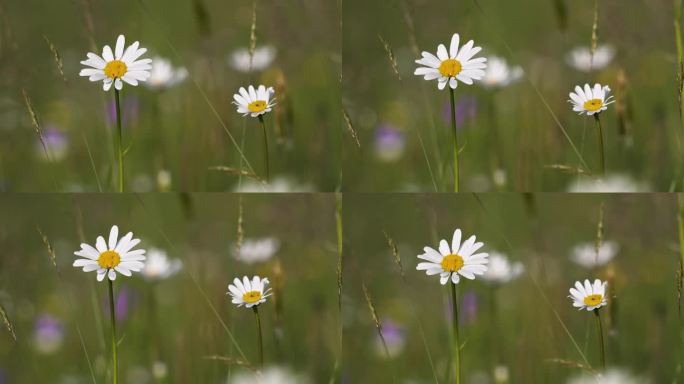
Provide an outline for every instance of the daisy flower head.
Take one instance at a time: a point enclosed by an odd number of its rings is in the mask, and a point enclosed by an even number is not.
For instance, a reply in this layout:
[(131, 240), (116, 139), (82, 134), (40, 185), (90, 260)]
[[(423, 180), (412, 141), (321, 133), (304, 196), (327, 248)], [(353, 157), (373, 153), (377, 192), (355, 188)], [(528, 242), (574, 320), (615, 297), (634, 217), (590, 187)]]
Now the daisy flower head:
[(141, 272), (144, 278), (150, 281), (158, 281), (166, 279), (175, 275), (182, 269), (183, 265), (182, 261), (178, 259), (173, 259), (169, 258), (166, 252), (160, 249), (151, 248), (147, 255), (147, 259), (145, 266)]
[(234, 94), (234, 99), (233, 104), (237, 105), (237, 112), (243, 114), (243, 118), (245, 116), (257, 117), (270, 112), (275, 105), (274, 90), (272, 87), (267, 88), (263, 85), (259, 85), (256, 89), (251, 84), (247, 89), (241, 87), (238, 94)]
[(150, 76), (146, 84), (148, 88), (155, 90), (161, 90), (168, 89), (183, 82), (188, 77), (188, 70), (184, 67), (179, 67), (177, 68), (173, 66), (170, 60), (158, 56), (153, 59), (150, 74)]
[(579, 281), (576, 282), (574, 287), (569, 290), (570, 294), (568, 297), (573, 300), (573, 306), (580, 309), (580, 310), (585, 309), (589, 311), (600, 308), (607, 305), (606, 291), (607, 283), (597, 279), (596, 279), (592, 285), (588, 279), (586, 279), (583, 284)]
[(593, 70), (600, 70), (609, 65), (615, 55), (615, 50), (612, 46), (606, 45), (599, 45), (594, 52), (593, 56), (592, 56), (590, 47), (578, 47), (569, 52), (566, 59), (567, 63), (578, 71), (585, 72), (589, 72)]
[(261, 278), (258, 276), (254, 276), (251, 281), (247, 276), (244, 276), (242, 280), (235, 278), (233, 284), (229, 284), (227, 294), (231, 295), (233, 304), (235, 304), (239, 307), (244, 306), (248, 308), (259, 305), (266, 302), (266, 298), (272, 294), (270, 288), (267, 289), (269, 282), (268, 278)]
[(569, 94), (570, 100), (568, 100), (573, 106), (573, 111), (578, 112), (580, 115), (585, 114), (589, 116), (600, 113), (606, 110), (608, 105), (614, 102), (613, 96), (607, 96), (611, 90), (609, 86), (603, 86), (597, 83), (592, 89), (589, 84), (585, 84), (583, 89), (579, 85), (575, 87), (575, 92), (570, 92)]
[(615, 256), (620, 248), (614, 241), (605, 241), (601, 243), (597, 253), (596, 246), (594, 243), (585, 243), (579, 244), (573, 247), (570, 254), (570, 257), (572, 261), (580, 266), (588, 269), (603, 266), (610, 262)]
[(476, 242), (476, 237), (473, 235), (461, 243), (462, 233), (460, 229), (456, 229), (453, 235), (451, 245), (445, 240), (441, 240), (439, 246), (438, 250), (428, 247), (424, 247), (424, 253), (418, 256), (419, 259), (425, 260), (428, 262), (422, 262), (417, 265), (416, 269), (425, 271), (427, 275), (440, 275), (440, 281), (443, 286), (450, 280), (455, 284), (458, 284), (461, 276), (471, 280), (475, 279), (475, 276), (484, 274), (487, 270), (487, 265), (489, 262), (488, 253), (476, 253), (484, 244), (481, 242)]
[(80, 71), (79, 75), (89, 77), (89, 80), (94, 82), (103, 81), (103, 87), (104, 91), (108, 91), (114, 83), (115, 90), (121, 90), (124, 82), (137, 87), (139, 81), (146, 81), (150, 76), (152, 59), (143, 59), (137, 60), (148, 50), (145, 48), (140, 48), (137, 41), (125, 49), (125, 38), (122, 34), (118, 36), (114, 51), (107, 45), (104, 46), (101, 56), (91, 52), (87, 54), (88, 59), (80, 62), (87, 67)]
[(523, 75), (523, 69), (519, 66), (509, 66), (505, 59), (495, 56), (490, 56), (487, 61), (487, 65), (484, 76), (482, 79), (482, 84), (487, 88), (503, 88), (511, 84), (520, 79)]
[(256, 47), (250, 58), (250, 53), (248, 48), (241, 48), (237, 49), (231, 53), (228, 60), (232, 68), (240, 72), (261, 71), (267, 68), (273, 61), (276, 55), (276, 49), (271, 46), (268, 45), (264, 46)]
[(460, 36), (457, 33), (452, 36), (449, 51), (444, 44), (439, 44), (436, 56), (428, 52), (422, 52), (422, 58), (415, 61), (418, 64), (423, 65), (415, 70), (414, 75), (423, 76), (425, 80), (438, 80), (438, 88), (442, 91), (446, 86), (448, 82), (450, 89), (456, 89), (459, 81), (469, 85), (473, 84), (473, 80), (481, 80), (485, 75), (485, 71), (487, 59), (483, 57), (473, 58), (483, 48), (474, 46), (474, 41), (470, 40), (464, 45), (459, 47)]
[(143, 269), (146, 251), (143, 249), (132, 249), (140, 243), (140, 239), (133, 239), (133, 232), (129, 232), (124, 236), (118, 239), (119, 231), (118, 226), (114, 225), (110, 231), (108, 242), (106, 242), (103, 236), (98, 236), (94, 247), (88, 244), (82, 243), (79, 251), (74, 252), (75, 256), (83, 257), (74, 261), (73, 266), (82, 268), (84, 272), (88, 272), (97, 271), (97, 281), (103, 281), (106, 275), (113, 282), (116, 278), (117, 272), (125, 276), (131, 276), (133, 272), (139, 272)]
[(510, 261), (505, 254), (497, 252), (490, 252), (488, 268), (481, 278), (492, 284), (505, 284), (519, 277), (524, 271), (524, 267), (522, 263), (518, 261), (514, 262)]

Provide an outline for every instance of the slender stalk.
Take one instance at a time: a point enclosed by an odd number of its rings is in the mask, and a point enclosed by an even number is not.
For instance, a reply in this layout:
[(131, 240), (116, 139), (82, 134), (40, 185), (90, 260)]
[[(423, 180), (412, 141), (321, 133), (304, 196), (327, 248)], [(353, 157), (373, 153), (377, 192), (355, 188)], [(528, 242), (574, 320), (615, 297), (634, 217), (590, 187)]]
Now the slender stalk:
[(257, 333), (259, 352), (259, 368), (263, 367), (264, 356), (263, 353), (263, 343), (261, 327), (261, 323), (260, 316), (258, 310), (258, 305), (252, 306), (255, 316), (256, 323), (257, 327)]
[(606, 365), (605, 362), (605, 352), (603, 335), (602, 324), (600, 316), (599, 308), (595, 308), (594, 311), (596, 322), (597, 337), (599, 342), (601, 361), (601, 366), (604, 370)]
[(266, 173), (266, 179), (268, 182), (269, 178), (269, 160), (268, 139), (267, 132), (264, 121), (263, 116), (264, 115), (259, 115), (258, 118), (262, 128), (263, 132), (264, 153), (264, 157)]
[(599, 171), (602, 176), (605, 172), (605, 165), (604, 144), (603, 139), (602, 126), (599, 115), (598, 113), (594, 114), (595, 119), (595, 123), (597, 130), (598, 145), (598, 149), (600, 160), (600, 166)]
[(460, 384), (461, 380), (460, 344), (458, 322), (459, 321), (458, 314), (458, 307), (456, 289), (456, 284), (451, 283), (451, 292), (452, 302), (453, 316), (452, 320), (453, 324), (453, 329), (455, 348), (456, 379), (456, 384)]
[(114, 301), (113, 288), (113, 282), (106, 277), (108, 282), (108, 286), (110, 306), (110, 311), (112, 334), (112, 338), (111, 342), (112, 346), (112, 384), (118, 384), (118, 368), (117, 351), (116, 328), (115, 305)]
[(120, 101), (120, 91), (115, 89), (115, 98), (117, 121), (117, 140), (118, 162), (119, 188), (119, 192), (124, 192), (124, 164), (123, 155), (122, 132), (122, 123)]
[(450, 93), (451, 114), (451, 118), (453, 137), (453, 162), (454, 184), (454, 192), (459, 192), (459, 176), (458, 153), (457, 126), (456, 119), (455, 97), (453, 88), (449, 87)]

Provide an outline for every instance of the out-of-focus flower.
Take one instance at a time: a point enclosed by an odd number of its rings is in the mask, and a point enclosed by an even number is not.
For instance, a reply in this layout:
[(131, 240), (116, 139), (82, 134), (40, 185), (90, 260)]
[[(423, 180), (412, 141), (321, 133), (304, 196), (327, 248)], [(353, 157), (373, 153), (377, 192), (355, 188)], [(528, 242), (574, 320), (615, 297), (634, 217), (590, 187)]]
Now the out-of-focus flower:
[(170, 88), (181, 83), (188, 77), (188, 70), (184, 67), (174, 68), (170, 60), (158, 56), (153, 59), (149, 80), (144, 84), (149, 88), (155, 90), (162, 90)]
[(260, 374), (256, 374), (253, 372), (243, 372), (235, 374), (228, 378), (226, 384), (309, 384), (310, 382), (309, 378), (304, 375), (298, 374), (285, 367), (273, 366), (263, 368)]
[(61, 321), (52, 315), (46, 313), (38, 317), (34, 325), (33, 344), (35, 348), (39, 353), (46, 354), (51, 354), (59, 350), (63, 343), (64, 337), (65, 336), (64, 327)]
[(235, 188), (235, 192), (244, 193), (250, 192), (275, 193), (285, 193), (308, 192), (315, 192), (314, 188), (310, 185), (306, 184), (300, 184), (289, 178), (283, 176), (279, 176), (270, 180), (269, 183), (262, 183), (252, 180), (243, 180), (242, 185)]
[(157, 380), (161, 380), (165, 378), (168, 374), (168, 368), (166, 364), (162, 361), (155, 361), (152, 366), (152, 373), (153, 377)]
[(504, 384), (508, 383), (510, 379), (509, 368), (506, 366), (501, 365), (497, 365), (494, 369), (494, 383), (497, 384)]
[(248, 264), (252, 264), (269, 260), (280, 249), (280, 241), (275, 238), (267, 237), (269, 238), (249, 239), (245, 239), (239, 249), (234, 244), (232, 252), (235, 259)]
[(644, 378), (638, 377), (631, 374), (625, 370), (617, 368), (609, 368), (604, 372), (596, 375), (584, 374), (572, 378), (566, 383), (571, 384), (647, 384), (651, 382)]
[(150, 248), (147, 254), (147, 258), (144, 269), (140, 272), (144, 278), (151, 281), (157, 281), (166, 279), (178, 273), (182, 269), (183, 265), (182, 261), (178, 259), (170, 259), (165, 251), (154, 248)]
[(131, 184), (131, 188), (134, 192), (141, 193), (146, 193), (152, 191), (153, 187), (154, 187), (154, 183), (152, 179), (149, 175), (145, 174), (138, 174), (133, 177)]
[[(115, 314), (117, 322), (121, 322), (127, 319), (134, 308), (137, 304), (138, 297), (136, 292), (126, 286), (122, 286), (115, 295)], [(102, 307), (105, 314), (109, 316), (110, 311), (108, 298), (102, 300)]]
[(388, 162), (393, 162), (401, 158), (404, 152), (406, 141), (404, 133), (391, 125), (386, 123), (381, 125), (376, 129), (374, 146), (376, 155), (381, 161)]
[(620, 174), (610, 174), (597, 179), (591, 178), (581, 178), (572, 183), (568, 188), (568, 192), (591, 193), (624, 193), (647, 192), (651, 189), (646, 183), (638, 182), (626, 175)]
[(490, 252), (488, 268), (482, 276), (485, 281), (496, 284), (504, 284), (513, 280), (520, 276), (524, 271), (524, 265), (520, 262), (510, 262), (507, 256), (501, 253), (492, 251), (494, 252)]
[[(139, 98), (135, 95), (122, 97), (121, 102), (122, 121), (124, 124), (124, 128), (128, 125), (137, 123), (139, 116)], [(107, 119), (109, 126), (113, 126), (117, 123), (116, 104), (114, 100), (108, 102)]]
[(157, 184), (159, 191), (165, 192), (171, 190), (172, 180), (171, 172), (168, 170), (162, 169), (164, 170), (160, 170), (157, 174)]
[(475, 323), (477, 318), (478, 306), (478, 297), (476, 293), (472, 291), (468, 291), (463, 295), (462, 302), (460, 305), (459, 312), (460, 317), (459, 322), (466, 324), (470, 324)]
[[(387, 348), (387, 352), (391, 358), (398, 356), (404, 349), (406, 341), (406, 332), (405, 327), (401, 324), (396, 322), (391, 319), (381, 319), (382, 329), (382, 334)], [(379, 357), (387, 357), (386, 352), (380, 336), (376, 332), (375, 345), (375, 350)]]
[[(478, 109), (477, 100), (474, 96), (468, 95), (464, 95), (460, 97), (457, 97), (456, 104), (456, 113), (457, 129), (460, 130), (464, 127), (465, 123), (475, 118)], [(450, 102), (448, 101), (443, 104), (442, 114), (442, 118), (445, 124), (451, 124), (451, 115)]]
[(47, 160), (60, 161), (66, 157), (69, 149), (69, 140), (68, 135), (55, 126), (53, 125), (47, 125), (43, 131), (42, 139), (43, 139), (49, 155), (49, 159), (46, 155), (43, 145), (40, 139), (36, 139), (35, 148), (36, 155), (41, 159), (47, 161)]
[(567, 63), (578, 71), (589, 72), (592, 70), (600, 70), (606, 67), (611, 62), (615, 55), (615, 50), (612, 46), (606, 45), (600, 45), (595, 50), (592, 63), (591, 49), (588, 47), (578, 47), (569, 52), (566, 59)]
[(487, 61), (488, 63), (482, 83), (485, 88), (503, 88), (519, 80), (523, 75), (523, 70), (520, 66), (510, 67), (504, 58), (494, 56), (490, 56)]
[[(276, 49), (271, 46), (262, 46), (256, 48), (251, 59), (251, 71), (261, 71), (267, 68), (273, 61), (276, 55)], [(229, 62), (232, 68), (241, 72), (250, 72), (250, 56), (248, 48), (239, 48), (232, 52), (229, 57)]]
[(597, 254), (595, 243), (584, 243), (576, 245), (571, 251), (570, 257), (573, 262), (585, 268), (593, 268), (605, 265), (612, 260), (617, 253), (619, 249), (618, 245), (614, 242), (610, 241), (605, 241), (601, 243)]
[(500, 168), (497, 168), (493, 173), (492, 177), (494, 184), (497, 188), (504, 188), (507, 183), (507, 174), (505, 170)]

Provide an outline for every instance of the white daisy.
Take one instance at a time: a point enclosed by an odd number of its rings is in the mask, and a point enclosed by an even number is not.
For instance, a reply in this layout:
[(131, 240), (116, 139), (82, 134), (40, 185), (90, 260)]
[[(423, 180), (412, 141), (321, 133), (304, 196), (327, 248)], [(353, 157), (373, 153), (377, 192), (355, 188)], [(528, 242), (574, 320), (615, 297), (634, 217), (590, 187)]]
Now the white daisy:
[(606, 292), (607, 282), (603, 282), (597, 278), (592, 285), (588, 279), (586, 279), (583, 284), (579, 281), (575, 282), (575, 287), (569, 290), (570, 294), (569, 298), (573, 299), (573, 306), (581, 310), (584, 309), (591, 311), (607, 305), (607, 301)]
[(275, 104), (275, 99), (271, 99), (274, 95), (274, 89), (271, 87), (267, 88), (263, 85), (259, 85), (256, 90), (251, 84), (247, 90), (242, 86), (239, 90), (239, 94), (234, 94), (234, 100), (233, 104), (237, 105), (237, 112), (243, 114), (243, 117), (249, 115), (252, 117), (256, 117), (270, 112)]
[[(268, 67), (274, 59), (276, 55), (276, 49), (271, 46), (262, 46), (256, 48), (251, 58), (251, 70), (256, 71), (261, 71)], [(229, 62), (232, 68), (241, 72), (250, 72), (250, 56), (248, 48), (240, 48), (232, 52), (229, 58)]]
[(442, 285), (446, 284), (450, 279), (454, 284), (458, 284), (461, 276), (473, 280), (475, 276), (484, 274), (487, 269), (488, 257), (487, 253), (474, 253), (484, 245), (482, 242), (476, 242), (476, 236), (472, 236), (462, 243), (461, 242), (462, 233), (458, 228), (453, 235), (451, 249), (446, 240), (441, 240), (439, 246), (439, 251), (429, 247), (424, 247), (424, 254), (418, 255), (420, 259), (427, 260), (427, 262), (422, 262), (417, 265), (417, 270), (425, 270), (427, 275), (440, 275), (440, 281)]
[(145, 249), (132, 249), (141, 241), (138, 239), (134, 239), (131, 231), (118, 240), (119, 229), (115, 224), (110, 231), (108, 244), (102, 236), (98, 236), (95, 247), (85, 243), (80, 245), (81, 249), (73, 254), (84, 258), (75, 260), (73, 264), (74, 267), (82, 267), (84, 272), (97, 271), (97, 280), (102, 281), (106, 274), (111, 281), (116, 280), (116, 272), (126, 276), (131, 276), (133, 272), (140, 272), (144, 266), (145, 254)]
[(570, 92), (569, 94), (570, 100), (567, 101), (573, 104), (573, 111), (590, 116), (597, 114), (606, 110), (608, 105), (614, 102), (613, 96), (608, 96), (608, 94), (611, 90), (609, 86), (602, 86), (597, 83), (592, 89), (589, 84), (585, 84), (583, 90), (579, 85), (575, 87), (575, 92)]
[(593, 57), (593, 63), (590, 47), (578, 47), (574, 49), (568, 54), (566, 59), (567, 63), (578, 71), (589, 72), (592, 70), (599, 70), (604, 68), (611, 62), (615, 55), (615, 50), (612, 46), (606, 45), (601, 45), (596, 48)]
[(250, 264), (267, 261), (280, 249), (280, 243), (278, 239), (268, 237), (270, 238), (250, 239), (246, 239), (238, 249), (236, 244), (233, 248), (233, 254), (234, 258), (245, 263)]
[(170, 88), (184, 81), (188, 75), (187, 68), (183, 67), (174, 68), (170, 60), (158, 56), (153, 59), (149, 78), (146, 84), (148, 88), (156, 90), (161, 90)]
[(170, 259), (167, 255), (165, 251), (155, 248), (151, 248), (147, 254), (147, 259), (144, 268), (141, 273), (145, 279), (152, 281), (166, 279), (178, 273), (182, 269), (183, 265), (182, 261), (178, 259)]
[(103, 81), (103, 90), (108, 91), (114, 83), (116, 90), (121, 90), (123, 86), (122, 80), (131, 85), (137, 86), (139, 81), (146, 81), (150, 76), (150, 72), (152, 60), (148, 59), (136, 60), (148, 50), (145, 48), (139, 48), (139, 42), (135, 42), (124, 50), (125, 44), (125, 37), (119, 34), (114, 51), (107, 45), (104, 46), (101, 57), (94, 53), (87, 53), (88, 59), (80, 62), (84, 65), (88, 67), (80, 71), (79, 75), (89, 77), (89, 80), (94, 82)]
[(262, 279), (255, 275), (250, 282), (247, 276), (243, 276), (242, 282), (239, 278), (235, 278), (233, 284), (229, 284), (227, 294), (230, 294), (232, 298), (232, 303), (240, 307), (244, 305), (247, 309), (266, 302), (266, 298), (271, 295), (271, 289), (265, 289), (269, 283), (268, 277)]
[(422, 52), (422, 59), (416, 60), (415, 62), (424, 66), (416, 68), (414, 75), (423, 76), (425, 80), (438, 80), (438, 88), (441, 90), (445, 88), (448, 83), (452, 89), (456, 89), (458, 81), (462, 82), (469, 85), (473, 84), (473, 80), (479, 80), (483, 78), (485, 74), (484, 70), (487, 66), (486, 62), (487, 58), (472, 58), (483, 48), (474, 46), (473, 40), (469, 41), (459, 49), (459, 34), (455, 33), (452, 37), (449, 52), (443, 44), (438, 45), (437, 56), (427, 52)]
[(571, 183), (567, 190), (570, 192), (595, 193), (623, 193), (648, 192), (652, 189), (647, 183), (635, 180), (631, 176), (624, 174), (609, 174), (598, 179), (590, 178), (579, 178)]
[(503, 284), (512, 281), (521, 275), (524, 271), (524, 265), (520, 262), (511, 262), (505, 255), (498, 252), (491, 252), (489, 256), (489, 263), (486, 271), (482, 276), (483, 279), (491, 283), (498, 284)]
[(572, 261), (581, 266), (587, 268), (592, 268), (602, 266), (611, 261), (618, 252), (618, 245), (612, 241), (606, 241), (601, 244), (597, 255), (595, 243), (584, 243), (576, 245), (572, 250), (570, 257)]
[(520, 66), (510, 67), (505, 59), (495, 56), (490, 56), (487, 60), (487, 65), (484, 76), (482, 79), (482, 84), (488, 88), (503, 88), (520, 79), (523, 74), (523, 70)]

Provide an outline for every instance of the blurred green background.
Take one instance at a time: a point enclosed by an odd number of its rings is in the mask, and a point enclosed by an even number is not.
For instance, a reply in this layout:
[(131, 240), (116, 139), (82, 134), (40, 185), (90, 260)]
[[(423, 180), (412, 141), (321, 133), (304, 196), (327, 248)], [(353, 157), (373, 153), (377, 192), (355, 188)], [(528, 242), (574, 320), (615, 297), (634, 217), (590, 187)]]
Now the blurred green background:
[[(238, 344), (252, 364), (258, 361), (253, 311), (234, 306), (226, 294), (228, 284), (237, 276), (257, 274), (270, 279), (276, 294), (260, 307), (263, 325), (266, 367), (290, 372), (275, 382), (321, 383), (333, 377), (339, 349), (339, 325), (336, 272), (335, 202), (331, 195), (228, 195), (222, 194), (106, 195), (7, 195), (0, 197), (0, 245), (3, 250), (0, 259), (0, 302), (14, 325), (18, 341), (13, 341), (4, 327), (0, 333), (0, 383), (92, 383), (84, 348), (88, 354), (98, 383), (109, 383), (110, 350), (107, 284), (96, 282), (96, 275), (72, 266), (80, 242), (93, 243), (98, 235), (107, 235), (112, 224), (118, 224), (122, 234), (129, 231), (142, 240), (140, 248), (160, 248), (172, 259), (180, 259), (185, 266), (177, 275), (152, 284), (138, 272), (131, 277), (119, 276), (115, 282), (118, 321), (120, 378), (122, 383), (225, 383), (231, 373), (236, 383), (255, 382), (246, 368), (207, 358), (213, 356), (240, 358), (221, 322), (232, 331)], [(236, 260), (231, 251), (236, 243), (241, 204), (242, 208), (243, 250), (249, 239), (272, 238), (279, 242), (279, 248), (269, 260), (251, 264)], [(46, 236), (56, 254), (57, 271), (38, 230)], [(161, 364), (166, 367), (167, 374), (157, 379), (152, 368)]]
[[(455, 92), (460, 131), (462, 191), (565, 191), (577, 180), (578, 167), (585, 172), (598, 169), (597, 142), (593, 119), (576, 115), (567, 101), (569, 92), (578, 84), (599, 82), (610, 86), (619, 101), (602, 114), (608, 174), (616, 174), (629, 182), (605, 187), (613, 191), (682, 190), (682, 128), (678, 114), (678, 89), (673, 2), (599, 0), (598, 44), (612, 46), (615, 56), (607, 65), (591, 73), (578, 71), (566, 62), (569, 52), (579, 46), (590, 47), (595, 2), (570, 0), (497, 2), (478, 0), (398, 0), (380, 1), (346, 0), (343, 9), (343, 104), (359, 137), (360, 149), (350, 137), (345, 142), (345, 189), (352, 191), (442, 191), (451, 189), (451, 136), (449, 114), (449, 91), (438, 91), (436, 81), (427, 81), (413, 74), (421, 51), (436, 52), (439, 43), (448, 46), (453, 33), (460, 33), (462, 44), (471, 39), (484, 50), (477, 55), (504, 57), (510, 66), (521, 66), (525, 73), (522, 79), (502, 89), (486, 89), (481, 82), (470, 86), (461, 84)], [(555, 115), (586, 162), (583, 166), (549, 110)], [(398, 68), (397, 75), (382, 41), (387, 43)], [(398, 151), (400, 155), (385, 155), (391, 150)]]
[[(102, 92), (102, 85), (77, 76), (89, 50), (100, 54), (104, 45), (114, 46), (118, 34), (125, 34), (128, 44), (137, 40), (149, 50), (143, 57), (165, 56), (176, 67), (185, 66), (190, 74), (184, 82), (164, 91), (150, 90), (143, 85), (123, 87), (124, 143), (129, 147), (126, 157), (127, 190), (142, 192), (160, 190), (187, 191), (221, 191), (237, 189), (237, 175), (208, 169), (213, 166), (239, 167), (263, 177), (264, 170), (261, 129), (256, 119), (241, 118), (231, 99), (240, 86), (263, 84), (275, 87), (278, 107), (265, 118), (270, 137), (271, 171), (281, 190), (333, 190), (339, 183), (341, 147), (339, 74), (341, 62), (337, 4), (312, 0), (289, 2), (258, 0), (256, 8), (256, 48), (270, 47), (276, 51), (271, 63), (248, 74), (228, 64), (231, 53), (249, 47), (253, 16), (253, 0), (189, 0), (185, 1), (129, 0), (109, 3), (86, 0), (61, 2), (32, 0), (0, 2), (0, 191), (114, 191), (112, 178), (114, 117), (113, 108), (114, 92)], [(21, 89), (30, 97), (54, 161), (45, 161)], [(244, 153), (252, 167), (242, 164), (237, 150), (244, 139)], [(60, 73), (50, 43), (57, 51), (63, 66), (64, 80)]]
[[(602, 311), (606, 342), (607, 366), (631, 379), (609, 380), (605, 383), (680, 382), (679, 351), (681, 344), (679, 333), (677, 275), (679, 264), (676, 197), (668, 195), (575, 195), (541, 194), (537, 195), (495, 194), (450, 196), (446, 195), (344, 195), (345, 248), (346, 252), (343, 318), (344, 330), (343, 378), (348, 382), (452, 382), (449, 332), (451, 328), (448, 286), (440, 286), (439, 277), (415, 270), (424, 246), (437, 247), (440, 239), (451, 239), (454, 229), (461, 228), (465, 236), (474, 235), (485, 244), (481, 252), (498, 251), (523, 264), (526, 272), (513, 281), (495, 288), (479, 277), (473, 281), (462, 279), (458, 286), (464, 383), (563, 383), (583, 372), (576, 364), (586, 364), (565, 331), (566, 327), (592, 366), (599, 366), (593, 314), (573, 307), (567, 291), (577, 280), (600, 278), (609, 281), (615, 299)], [(619, 250), (610, 263), (592, 270), (581, 267), (570, 260), (571, 249), (579, 243), (596, 242), (601, 205), (603, 209), (603, 242), (614, 241)], [(390, 360), (383, 351), (362, 287), (366, 285), (391, 354)], [(403, 280), (384, 232), (396, 243), (405, 275)], [(508, 380), (495, 380), (495, 368), (507, 371)]]

